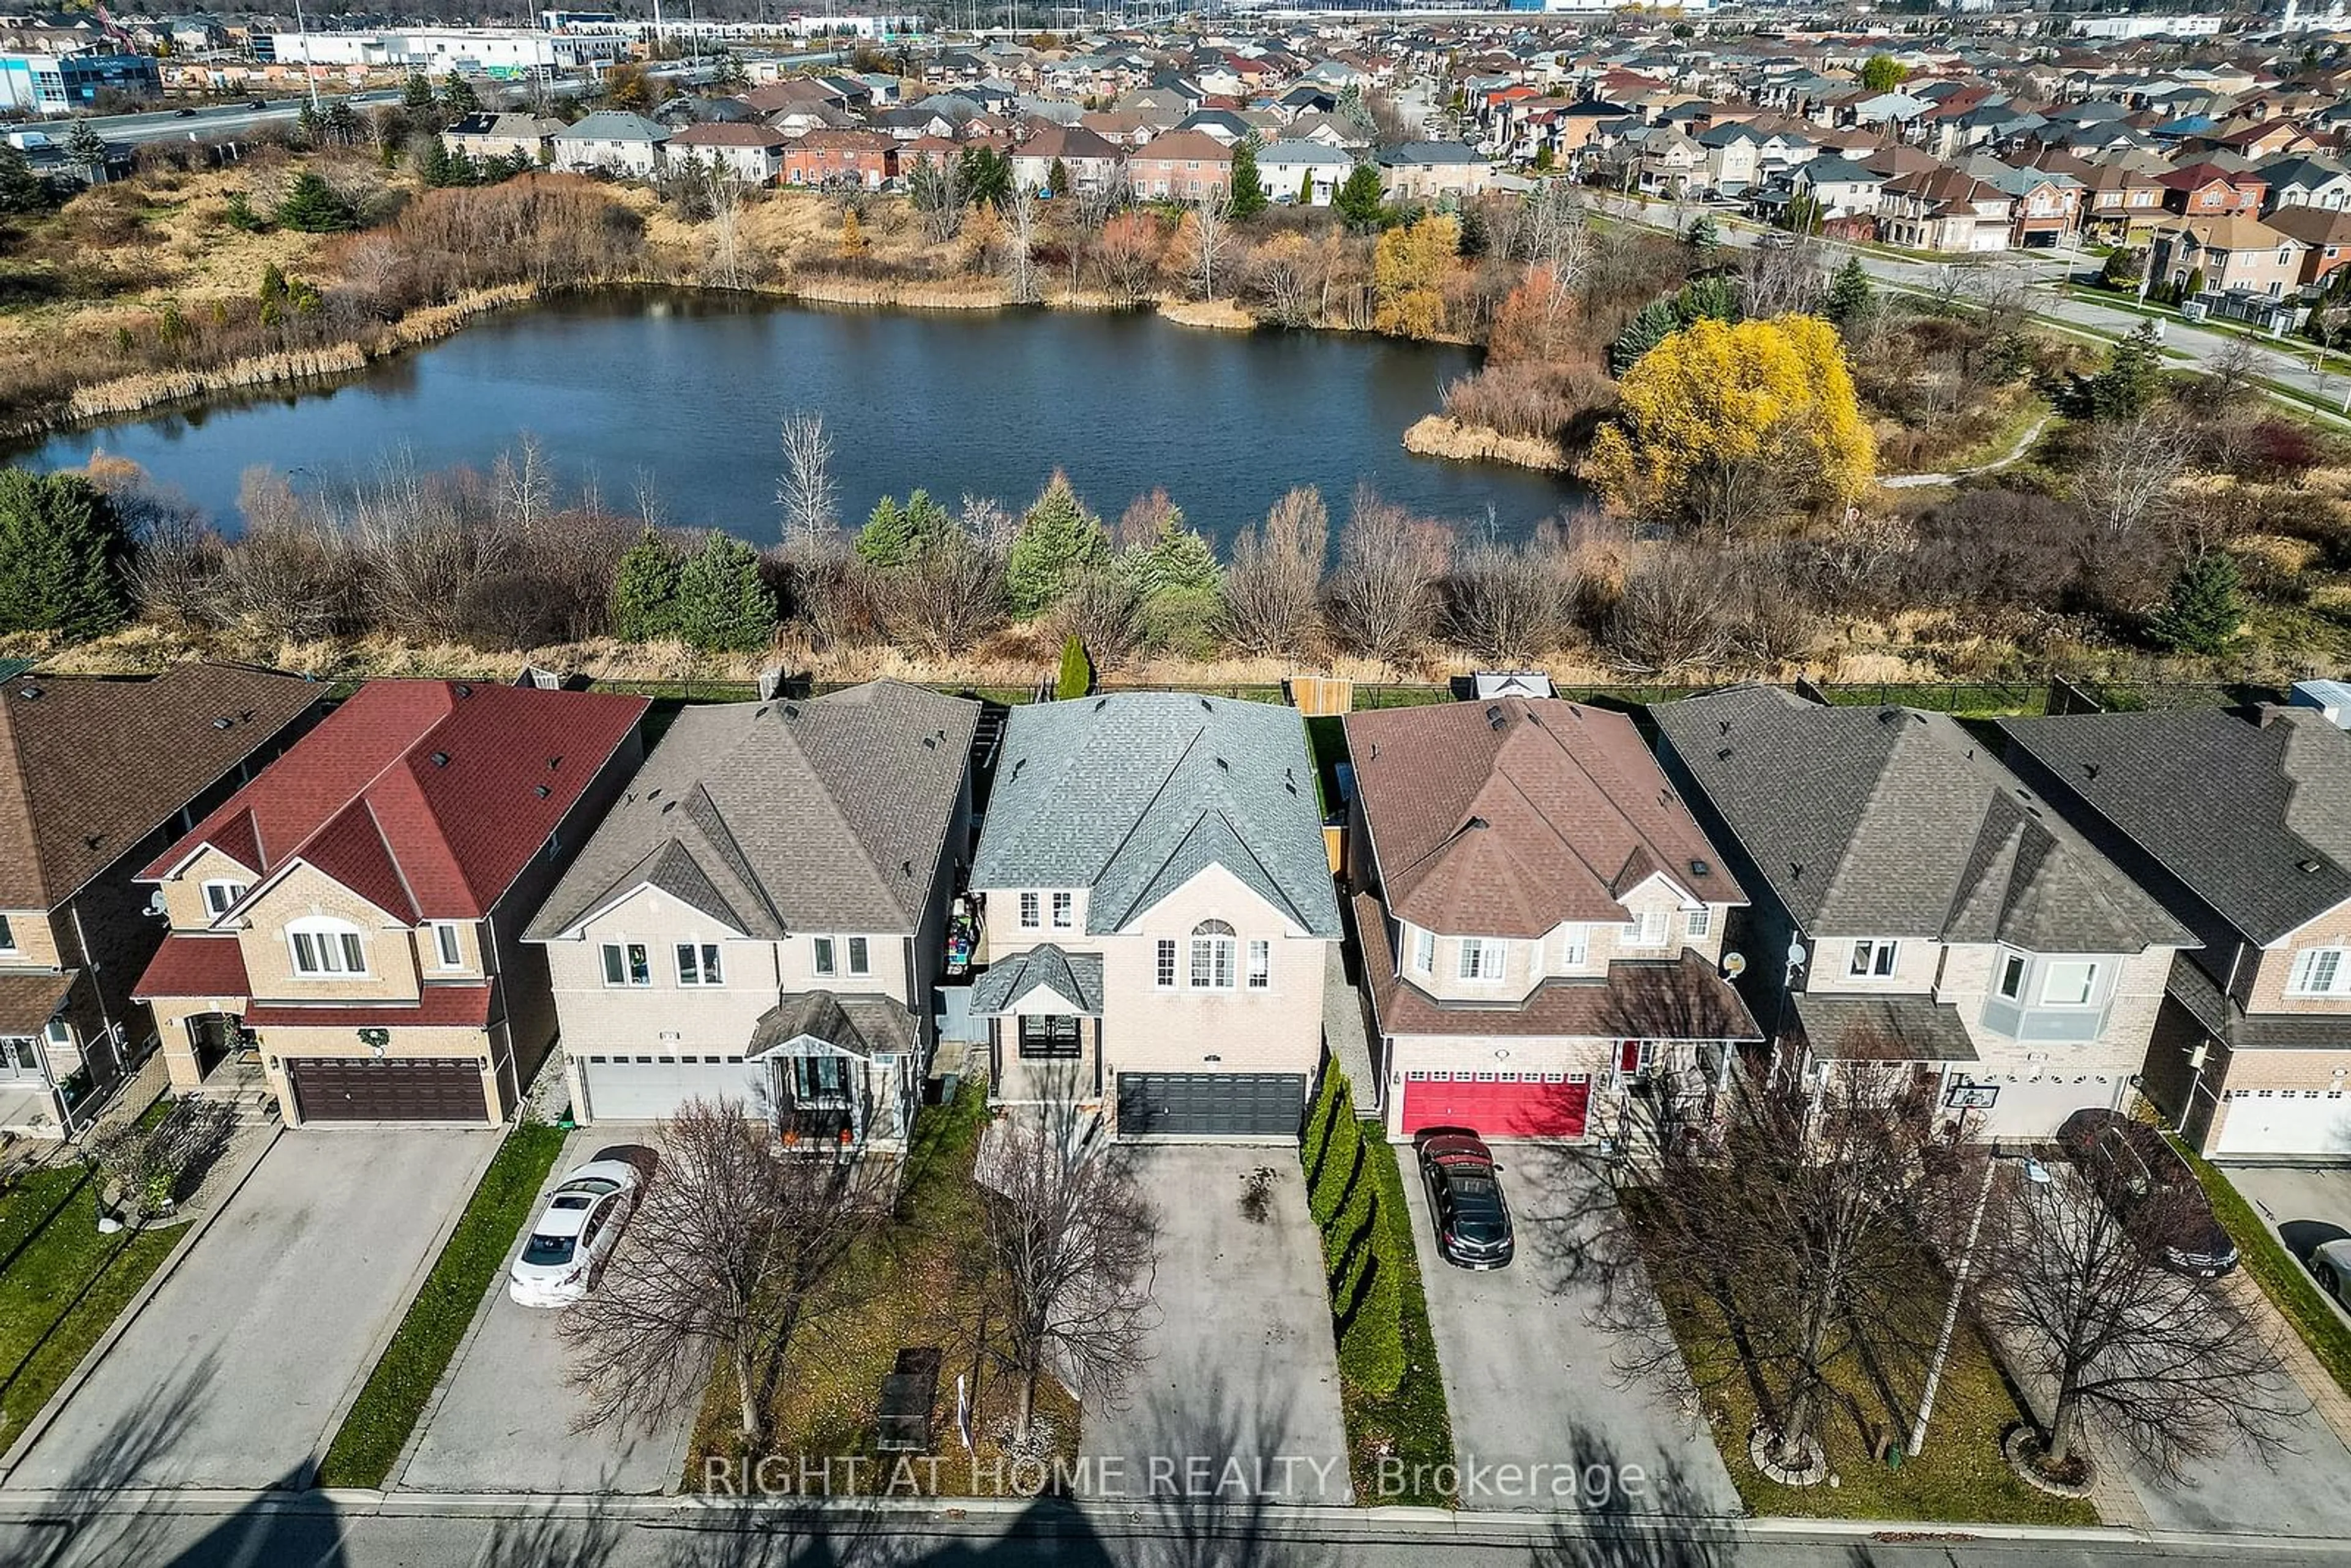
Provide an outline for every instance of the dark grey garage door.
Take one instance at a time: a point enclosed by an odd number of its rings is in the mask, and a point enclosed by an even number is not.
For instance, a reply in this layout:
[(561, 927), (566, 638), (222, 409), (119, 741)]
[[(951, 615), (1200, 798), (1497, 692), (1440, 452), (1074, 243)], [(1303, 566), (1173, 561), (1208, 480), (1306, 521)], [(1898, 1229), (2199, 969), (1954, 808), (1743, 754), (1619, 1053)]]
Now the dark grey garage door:
[(1217, 1073), (1150, 1074), (1123, 1073), (1118, 1078), (1118, 1131), (1123, 1136), (1190, 1135), (1266, 1137), (1297, 1135), (1303, 1118), (1307, 1084), (1303, 1074), (1238, 1074)]
[(482, 1074), (477, 1059), (288, 1059), (287, 1063), (300, 1115), (305, 1122), (360, 1121), (433, 1121), (486, 1123), (488, 1118)]

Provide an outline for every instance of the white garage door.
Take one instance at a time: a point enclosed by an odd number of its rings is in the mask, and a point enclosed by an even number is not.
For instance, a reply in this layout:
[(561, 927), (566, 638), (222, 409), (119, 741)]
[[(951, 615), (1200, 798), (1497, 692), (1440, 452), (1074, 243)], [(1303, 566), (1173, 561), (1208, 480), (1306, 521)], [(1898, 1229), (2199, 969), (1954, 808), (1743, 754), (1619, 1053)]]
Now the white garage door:
[(1986, 1141), (2034, 1141), (2052, 1137), (2071, 1113), (2085, 1108), (2116, 1108), (2125, 1080), (2118, 1074), (2045, 1074), (2037, 1078), (2025, 1074), (1979, 1073), (1972, 1076), (1973, 1084), (1998, 1089), (1991, 1106), (1976, 1113), (1976, 1136)]
[(2341, 1092), (2262, 1091), (2236, 1090), (2228, 1092), (2226, 1115), (2211, 1152), (2217, 1158), (2233, 1155), (2313, 1155), (2335, 1158), (2351, 1157), (2351, 1098)]
[(753, 1101), (765, 1091), (768, 1071), (764, 1063), (747, 1063), (740, 1057), (605, 1053), (578, 1057), (587, 1103), (575, 1109), (579, 1122), (649, 1121), (667, 1118), (689, 1099)]

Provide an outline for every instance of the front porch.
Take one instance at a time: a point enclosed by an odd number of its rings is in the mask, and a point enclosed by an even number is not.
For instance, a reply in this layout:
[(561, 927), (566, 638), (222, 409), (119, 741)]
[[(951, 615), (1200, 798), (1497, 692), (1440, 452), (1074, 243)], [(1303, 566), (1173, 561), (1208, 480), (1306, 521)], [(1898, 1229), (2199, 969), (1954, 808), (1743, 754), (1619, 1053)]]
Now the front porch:
[(912, 1018), (902, 1006), (883, 998), (844, 998), (822, 990), (786, 997), (758, 1021), (745, 1054), (756, 1092), (785, 1147), (810, 1151), (903, 1150), (911, 1133), (921, 1076), (920, 1040)]
[(1068, 953), (1050, 943), (995, 964), (971, 988), (970, 1017), (987, 1020), (988, 1069), (992, 1098), (998, 1104), (1100, 1103), (1105, 1095), (1102, 1054), (1102, 963), (1100, 955)]

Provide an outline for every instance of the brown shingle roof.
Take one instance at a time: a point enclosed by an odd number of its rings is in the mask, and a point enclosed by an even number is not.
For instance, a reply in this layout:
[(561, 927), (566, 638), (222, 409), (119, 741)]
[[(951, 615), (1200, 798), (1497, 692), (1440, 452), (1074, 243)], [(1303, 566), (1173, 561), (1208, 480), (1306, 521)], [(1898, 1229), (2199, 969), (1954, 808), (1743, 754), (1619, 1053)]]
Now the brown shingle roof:
[(298, 677), (232, 664), (188, 664), (148, 682), (22, 675), (0, 689), (0, 908), (53, 909), (264, 746), (320, 698), (323, 689)]

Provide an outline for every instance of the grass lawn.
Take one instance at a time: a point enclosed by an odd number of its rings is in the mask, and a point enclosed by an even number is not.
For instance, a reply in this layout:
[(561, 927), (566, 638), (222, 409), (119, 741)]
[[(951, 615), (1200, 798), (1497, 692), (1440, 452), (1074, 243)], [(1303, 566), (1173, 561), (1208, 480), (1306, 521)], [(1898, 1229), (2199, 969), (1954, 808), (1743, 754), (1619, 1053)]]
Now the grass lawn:
[[(996, 1434), (1016, 1407), (1018, 1387), (983, 1351), (982, 1332), (988, 1283), (982, 1260), (983, 1194), (973, 1176), (974, 1155), (988, 1114), (983, 1088), (967, 1081), (954, 1103), (920, 1111), (906, 1161), (906, 1178), (891, 1220), (865, 1235), (810, 1313), (788, 1355), (769, 1416), (770, 1452), (798, 1460), (876, 1456), (876, 1406), (883, 1384), (902, 1347), (938, 1347), (943, 1353), (938, 1406), (935, 1411), (937, 1490), (942, 1496), (995, 1492), (989, 1479), (1004, 1454)], [(738, 1456), (735, 1384), (723, 1369), (715, 1376), (688, 1447), (685, 1487), (701, 1486), (707, 1455)], [(1074, 1460), (1081, 1433), (1078, 1404), (1050, 1375), (1039, 1383), (1036, 1413), (1053, 1424), (1060, 1456)], [(975, 1453), (967, 1464), (955, 1428), (955, 1378), (976, 1369)], [(855, 1471), (857, 1482), (879, 1489), (889, 1474), (868, 1465)], [(852, 1472), (837, 1467), (829, 1472), (837, 1491)], [(926, 1491), (933, 1477), (925, 1465), (914, 1469)]]
[(2240, 1250), (2242, 1267), (2259, 1284), (2339, 1386), (2351, 1393), (2351, 1331), (2325, 1299), (2304, 1268), (2287, 1250), (2224, 1175), (2173, 1138), (2212, 1201), (2215, 1214)]
[(528, 1122), (517, 1127), (501, 1145), (428, 1276), (329, 1448), (317, 1478), (319, 1486), (375, 1488), (383, 1483), (499, 1271), (566, 1140), (563, 1129)]
[(1377, 1183), (1378, 1211), (1399, 1234), (1400, 1246), (1392, 1255), (1402, 1264), (1399, 1290), (1405, 1374), (1396, 1390), (1384, 1396), (1374, 1396), (1342, 1381), (1342, 1401), (1356, 1498), (1364, 1504), (1452, 1506), (1451, 1494), (1418, 1490), (1384, 1496), (1378, 1490), (1379, 1460), (1384, 1454), (1403, 1459), (1405, 1476), (1431, 1475), (1455, 1460), (1448, 1410), (1428, 1313), (1400, 1166), (1383, 1124), (1367, 1120), (1362, 1124), (1368, 1169)]
[(78, 1166), (28, 1173), (0, 1194), (0, 1447), (4, 1447), (33, 1418), (185, 1234), (183, 1228), (101, 1235), (98, 1230), (95, 1195), (83, 1169)]

